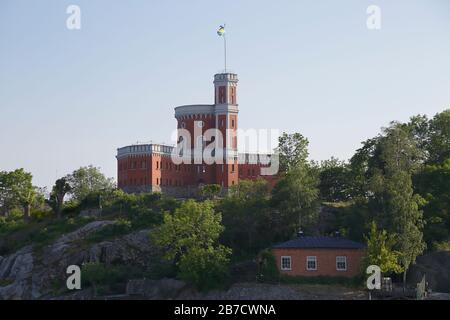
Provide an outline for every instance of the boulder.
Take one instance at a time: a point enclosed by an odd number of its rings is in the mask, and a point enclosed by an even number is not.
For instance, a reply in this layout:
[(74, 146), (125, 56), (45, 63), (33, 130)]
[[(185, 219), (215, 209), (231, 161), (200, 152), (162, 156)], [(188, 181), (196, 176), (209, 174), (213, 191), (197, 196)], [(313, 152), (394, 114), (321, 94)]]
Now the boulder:
[(408, 272), (407, 279), (408, 283), (411, 287), (415, 287), (417, 283), (421, 281), (424, 274), (425, 276), (430, 288), (436, 292), (441, 292), (450, 293), (450, 251), (437, 251), (418, 257), (415, 264), (411, 266)]

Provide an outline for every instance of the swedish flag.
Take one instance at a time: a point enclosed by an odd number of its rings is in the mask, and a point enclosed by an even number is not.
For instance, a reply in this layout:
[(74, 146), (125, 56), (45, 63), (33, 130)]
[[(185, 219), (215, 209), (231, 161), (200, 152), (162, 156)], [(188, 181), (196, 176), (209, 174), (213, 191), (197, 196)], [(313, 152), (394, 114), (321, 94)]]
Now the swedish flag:
[(223, 36), (225, 33), (225, 27), (221, 25), (217, 31), (217, 33), (219, 36)]

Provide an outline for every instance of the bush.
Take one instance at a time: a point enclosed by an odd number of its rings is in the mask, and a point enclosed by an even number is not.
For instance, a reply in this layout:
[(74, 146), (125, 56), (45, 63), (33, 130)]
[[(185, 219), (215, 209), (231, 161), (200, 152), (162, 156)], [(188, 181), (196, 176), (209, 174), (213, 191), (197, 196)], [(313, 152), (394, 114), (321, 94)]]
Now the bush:
[(276, 262), (276, 260), (274, 256), (270, 250), (264, 250), (260, 255), (260, 262), (261, 260), (260, 271), (259, 280), (265, 282), (273, 282), (278, 281), (280, 276)]
[(25, 225), (22, 218), (18, 218), (14, 216), (7, 216), (9, 217), (0, 216), (0, 235), (9, 233), (19, 229)]
[(123, 235), (128, 234), (132, 229), (132, 225), (130, 221), (123, 218), (119, 218), (114, 221), (114, 224), (108, 225), (104, 227), (90, 235), (87, 239), (88, 243), (94, 243), (114, 238)]
[(433, 245), (433, 249), (436, 251), (450, 251), (450, 241), (443, 241), (441, 242), (434, 242)]
[(100, 295), (117, 291), (122, 293), (125, 288), (127, 281), (133, 278), (141, 277), (143, 274), (142, 270), (125, 265), (107, 265), (96, 262), (90, 262), (82, 265), (81, 272), (81, 276), (82, 286), (92, 286), (96, 295)]
[(220, 245), (216, 248), (193, 248), (188, 252), (183, 255), (179, 263), (179, 277), (187, 282), (192, 284), (201, 291), (205, 291), (225, 287), (229, 281), (229, 259), (228, 257), (231, 253), (231, 249), (225, 247)]

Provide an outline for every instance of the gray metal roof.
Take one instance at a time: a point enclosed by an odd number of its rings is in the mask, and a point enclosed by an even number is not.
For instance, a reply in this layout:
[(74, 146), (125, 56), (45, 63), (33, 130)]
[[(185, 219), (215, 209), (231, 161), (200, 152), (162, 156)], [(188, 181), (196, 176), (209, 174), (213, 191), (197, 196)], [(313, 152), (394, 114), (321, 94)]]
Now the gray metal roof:
[(273, 246), (273, 248), (322, 248), (345, 249), (360, 249), (365, 248), (364, 244), (340, 237), (320, 236), (301, 236), (294, 239), (290, 240), (286, 242), (278, 244)]

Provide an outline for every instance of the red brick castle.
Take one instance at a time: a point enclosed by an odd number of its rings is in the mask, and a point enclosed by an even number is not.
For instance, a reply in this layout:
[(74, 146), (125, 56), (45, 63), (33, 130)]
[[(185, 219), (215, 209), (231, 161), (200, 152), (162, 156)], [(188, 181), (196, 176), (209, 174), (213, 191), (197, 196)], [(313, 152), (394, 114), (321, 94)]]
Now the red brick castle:
[[(226, 72), (214, 75), (214, 104), (184, 105), (175, 108), (175, 117), (177, 121), (178, 143), (185, 142), (185, 149), (192, 151), (189, 156), (183, 155), (184, 162), (180, 163), (173, 160), (173, 155), (179, 153), (173, 146), (158, 144), (139, 144), (122, 147), (117, 150), (118, 172), (118, 187), (127, 192), (159, 192), (182, 197), (195, 196), (199, 186), (206, 184), (219, 184), (225, 192), (229, 187), (237, 184), (242, 179), (255, 179), (261, 177), (269, 181), (270, 186), (275, 182), (275, 175), (265, 175), (262, 169), (271, 165), (266, 161), (261, 161), (262, 155), (258, 154), (238, 153), (237, 144), (238, 111), (237, 94), (237, 87), (238, 79), (237, 74)], [(204, 151), (208, 142), (216, 143), (211, 155), (222, 161), (208, 162), (197, 155), (194, 150)], [(223, 141), (218, 144), (218, 137), (210, 137), (208, 133), (211, 129), (218, 133)], [(269, 160), (272, 155), (264, 155)]]

